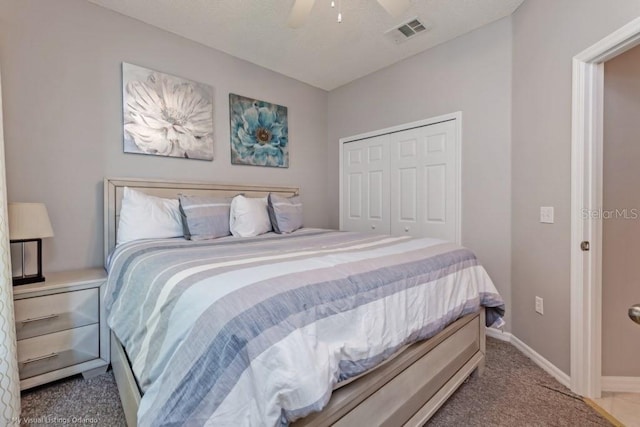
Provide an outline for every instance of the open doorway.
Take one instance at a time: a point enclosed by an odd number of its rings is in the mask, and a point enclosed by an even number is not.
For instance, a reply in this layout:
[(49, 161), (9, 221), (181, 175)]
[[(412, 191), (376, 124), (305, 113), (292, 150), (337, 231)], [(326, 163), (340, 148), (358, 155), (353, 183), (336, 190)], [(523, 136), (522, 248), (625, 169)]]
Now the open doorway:
[(603, 153), (604, 63), (633, 48), (640, 43), (640, 18), (633, 21), (576, 56), (573, 62), (572, 182), (571, 284), (571, 387), (573, 391), (586, 397), (599, 398), (602, 390), (602, 277), (603, 221), (601, 213), (603, 209)]
[(603, 240), (602, 263), (602, 389), (616, 388), (615, 378), (637, 378), (640, 387), (640, 327), (629, 320), (628, 313), (630, 305), (640, 301), (640, 61), (640, 46), (637, 46), (605, 63), (603, 110)]
[(640, 326), (632, 322), (628, 315), (629, 307), (640, 300), (640, 119), (640, 46), (637, 46), (604, 63), (603, 106), (603, 197), (602, 224), (602, 397), (595, 402), (625, 425), (640, 424)]

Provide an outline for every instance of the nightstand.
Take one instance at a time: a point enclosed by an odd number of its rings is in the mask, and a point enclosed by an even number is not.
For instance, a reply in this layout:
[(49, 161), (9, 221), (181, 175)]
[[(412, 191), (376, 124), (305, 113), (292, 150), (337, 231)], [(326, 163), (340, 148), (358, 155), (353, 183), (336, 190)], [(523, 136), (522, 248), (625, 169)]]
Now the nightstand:
[(20, 385), (21, 390), (26, 389), (75, 374), (82, 373), (87, 378), (105, 372), (109, 362), (109, 329), (107, 325), (101, 296), (106, 280), (106, 271), (102, 268), (47, 273), (45, 282), (17, 286), (13, 287)]

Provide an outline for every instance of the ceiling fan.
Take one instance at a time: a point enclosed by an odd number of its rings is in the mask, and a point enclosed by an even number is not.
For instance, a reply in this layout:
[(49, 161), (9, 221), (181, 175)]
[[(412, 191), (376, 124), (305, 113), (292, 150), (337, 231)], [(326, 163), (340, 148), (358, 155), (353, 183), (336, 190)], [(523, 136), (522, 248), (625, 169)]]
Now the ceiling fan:
[[(302, 26), (308, 17), (315, 2), (315, 0), (296, 0), (289, 15), (288, 26), (292, 28), (298, 28)], [(407, 10), (411, 4), (411, 0), (377, 0), (380, 5), (390, 14), (393, 16), (398, 16)]]

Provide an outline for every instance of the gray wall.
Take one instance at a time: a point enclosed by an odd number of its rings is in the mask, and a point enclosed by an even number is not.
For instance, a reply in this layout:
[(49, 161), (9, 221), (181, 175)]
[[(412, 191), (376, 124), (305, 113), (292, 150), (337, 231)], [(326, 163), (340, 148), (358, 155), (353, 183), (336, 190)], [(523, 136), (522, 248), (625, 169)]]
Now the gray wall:
[(636, 216), (640, 211), (640, 120), (640, 46), (613, 59), (605, 64), (603, 142), (604, 146), (603, 183), (603, 212), (627, 209), (626, 214), (606, 216), (603, 222), (602, 347), (602, 371), (605, 376), (640, 376), (640, 365), (637, 360), (640, 353), (640, 328), (628, 318), (627, 312), (630, 305), (640, 300), (640, 218)]
[[(45, 271), (102, 265), (102, 179), (109, 176), (199, 180), (227, 182), (300, 185), (305, 209), (305, 225), (326, 227), (328, 223), (326, 174), (327, 168), (327, 93), (318, 89), (81, 0), (0, 0), (0, 63), (2, 68), (4, 117), (9, 201), (38, 201), (46, 203), (56, 236), (44, 242)], [(205, 83), (214, 87), (215, 160), (211, 162), (129, 154), (123, 154), (122, 142), (121, 65), (124, 61)], [(230, 165), (228, 92), (254, 97), (287, 106), (289, 110), (290, 136), (290, 168), (282, 169)]]
[[(512, 311), (517, 314), (513, 317), (513, 333), (547, 359), (567, 374), (570, 370), (570, 180), (572, 57), (628, 22), (640, 15), (640, 1), (636, 0), (526, 0), (513, 16), (512, 188)], [(555, 225), (539, 224), (539, 206), (555, 206)], [(536, 295), (544, 298), (544, 317), (535, 313), (534, 302)]]
[(462, 110), (463, 115), (462, 158), (462, 243), (475, 250), (505, 299), (510, 313), (510, 224), (511, 220), (510, 187), (511, 36), (511, 17), (501, 20), (339, 88), (329, 93), (329, 160), (328, 169), (330, 226), (337, 227), (339, 223), (339, 138)]
[[(461, 110), (463, 114), (463, 243), (476, 251), (516, 316), (507, 319), (514, 334), (565, 372), (569, 372), (569, 298), (571, 57), (640, 14), (640, 0), (591, 0), (526, 0), (515, 14), (332, 91), (328, 96), (325, 92), (80, 0), (0, 0), (0, 64), (2, 71), (8, 190), (11, 201), (42, 201), (48, 205), (56, 237), (45, 242), (45, 266), (48, 271), (102, 264), (102, 177), (121, 176), (301, 185), (305, 206), (305, 223), (316, 226), (338, 226), (338, 138)], [(206, 162), (122, 154), (120, 65), (122, 60), (210, 84), (215, 88), (216, 161)], [(290, 107), (291, 167), (285, 170), (229, 165), (228, 92), (254, 96)], [(539, 224), (539, 206), (555, 206), (555, 225)], [(545, 316), (534, 313), (534, 296), (545, 297)]]

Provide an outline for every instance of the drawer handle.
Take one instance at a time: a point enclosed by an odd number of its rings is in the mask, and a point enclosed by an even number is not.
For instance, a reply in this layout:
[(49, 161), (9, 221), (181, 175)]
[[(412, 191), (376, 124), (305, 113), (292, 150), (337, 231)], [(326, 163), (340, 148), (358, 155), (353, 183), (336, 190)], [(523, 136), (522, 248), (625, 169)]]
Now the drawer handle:
[(55, 353), (54, 351), (54, 353), (29, 359), (26, 360), (22, 362), (24, 366), (25, 365), (28, 365), (26, 364), (33, 363), (39, 361), (48, 359), (53, 358), (58, 356), (58, 353)]
[(51, 315), (46, 315), (44, 316), (26, 319), (21, 321), (22, 324), (24, 324), (39, 321), (56, 318), (59, 317), (59, 314), (49, 314)]

